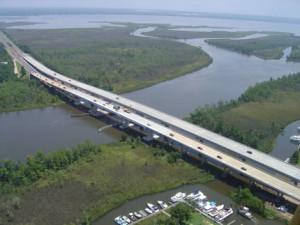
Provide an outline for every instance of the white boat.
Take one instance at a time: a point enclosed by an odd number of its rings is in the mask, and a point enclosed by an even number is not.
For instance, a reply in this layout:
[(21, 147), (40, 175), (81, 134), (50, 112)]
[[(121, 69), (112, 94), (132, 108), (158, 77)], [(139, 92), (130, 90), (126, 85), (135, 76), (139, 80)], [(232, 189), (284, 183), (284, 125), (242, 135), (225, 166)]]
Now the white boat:
[(147, 203), (148, 208), (154, 213), (154, 212), (158, 212), (159, 211), (158, 207), (150, 203)]
[(114, 222), (120, 225), (122, 225), (122, 221), (121, 216), (117, 216), (119, 217), (114, 218)]
[(253, 217), (251, 213), (249, 212), (249, 208), (248, 208), (244, 206), (245, 207), (242, 207), (238, 209), (238, 213), (248, 219), (252, 219)]
[(297, 131), (300, 132), (300, 127), (299, 128), (298, 126)]
[(202, 193), (201, 192), (200, 196), (199, 196), (195, 198), (194, 197), (194, 201), (198, 202), (205, 201), (207, 200), (207, 196), (206, 196)]
[(131, 221), (136, 221), (137, 219), (131, 211), (131, 214), (130, 212), (128, 216)]
[(198, 190), (194, 190), (192, 193), (186, 196), (186, 199), (194, 199), (198, 197), (202, 194), (203, 196), (203, 193)]
[(145, 208), (145, 210), (148, 214), (152, 214), (153, 213), (152, 210), (148, 209), (150, 208)]
[(128, 224), (132, 222), (131, 221), (128, 217), (124, 216), (122, 217), (123, 221), (124, 221)]
[(224, 204), (217, 206), (213, 208), (213, 210), (209, 212), (209, 214), (211, 217), (215, 217), (224, 207)]
[(197, 207), (198, 209), (202, 209), (207, 203), (206, 201), (201, 201), (197, 203)]
[(167, 204), (162, 201), (157, 201), (157, 202), (161, 208), (166, 208), (169, 206)]
[(290, 137), (290, 141), (293, 142), (300, 144), (300, 135), (294, 135)]
[(171, 202), (174, 203), (180, 200), (185, 198), (186, 194), (187, 193), (178, 192), (177, 194), (171, 197)]
[(137, 212), (134, 212), (134, 216), (138, 219), (142, 218), (143, 216), (143, 215)]
[(145, 211), (141, 210), (139, 212), (143, 217), (147, 216), (147, 213)]
[(211, 203), (208, 202), (202, 209), (202, 210), (204, 213), (208, 213), (212, 211), (214, 208), (216, 204), (215, 202), (209, 202)]
[(232, 208), (226, 208), (222, 210), (221, 211), (216, 217), (215, 217), (217, 221), (221, 221), (220, 222), (224, 220), (226, 218), (232, 214), (233, 214), (233, 212)]

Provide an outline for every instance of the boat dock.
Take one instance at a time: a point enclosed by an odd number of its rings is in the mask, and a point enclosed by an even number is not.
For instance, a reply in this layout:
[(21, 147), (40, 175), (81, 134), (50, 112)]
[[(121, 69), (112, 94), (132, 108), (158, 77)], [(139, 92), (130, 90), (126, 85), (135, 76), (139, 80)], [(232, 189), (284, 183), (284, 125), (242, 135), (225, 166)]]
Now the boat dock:
[(142, 218), (137, 220), (137, 221), (132, 222), (131, 224), (137, 224), (142, 221), (152, 217), (159, 214), (159, 213), (163, 213), (169, 217), (170, 217), (170, 214), (169, 214), (165, 211), (177, 205), (179, 202), (176, 203), (171, 205), (170, 205), (166, 208), (162, 209), (158, 212), (153, 213), (146, 216)]
[[(232, 208), (227, 208), (223, 209), (225, 205), (216, 206), (216, 202), (208, 202), (206, 196), (200, 191), (196, 190), (186, 197), (186, 193), (179, 192), (175, 195), (170, 198), (172, 200), (167, 204), (162, 201), (158, 201), (158, 205), (162, 208), (158, 210), (158, 207), (150, 203), (147, 203), (148, 207), (145, 211), (141, 210), (133, 213), (129, 213), (129, 218), (125, 216), (120, 216), (115, 218), (116, 223), (121, 225), (126, 224), (137, 224), (141, 221), (143, 221), (147, 219), (162, 213), (171, 218), (171, 215), (165, 211), (181, 203), (186, 204), (194, 208), (196, 212), (207, 218), (213, 222), (219, 225), (223, 225), (224, 220), (228, 217), (234, 213)], [(199, 199), (204, 203), (208, 203), (205, 207), (199, 203)], [(233, 224), (237, 221), (233, 220), (227, 224)], [(211, 213), (214, 209), (215, 211)], [(140, 216), (138, 215), (140, 212)]]

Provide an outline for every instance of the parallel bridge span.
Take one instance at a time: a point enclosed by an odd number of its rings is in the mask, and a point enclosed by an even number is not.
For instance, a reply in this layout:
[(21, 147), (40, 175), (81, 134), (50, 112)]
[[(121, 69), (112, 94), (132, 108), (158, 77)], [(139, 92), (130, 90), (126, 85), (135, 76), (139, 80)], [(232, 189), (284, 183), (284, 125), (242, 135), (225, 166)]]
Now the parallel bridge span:
[[(300, 190), (297, 184), (300, 180), (300, 169), (254, 149), (192, 124), (167, 114), (120, 96), (80, 82), (62, 75), (46, 67), (30, 56), (24, 53), (1, 33), (0, 39), (14, 58), (37, 79), (55, 88), (66, 92), (70, 95), (89, 103), (96, 109), (104, 110), (113, 114), (127, 123), (131, 123), (149, 133), (148, 137), (154, 137), (166, 140), (182, 150), (211, 161), (216, 164), (232, 169), (235, 172), (273, 189), (294, 199), (300, 202)], [(132, 109), (130, 113), (124, 110), (115, 108), (116, 105)], [(294, 183), (286, 182), (286, 177)], [(204, 149), (200, 151), (199, 147)], [(247, 169), (243, 171), (242, 167)], [(281, 175), (281, 177), (276, 176)]]
[[(234, 171), (247, 177), (255, 181), (300, 201), (300, 189), (296, 186), (300, 179), (300, 169), (280, 160), (249, 147), (227, 138), (177, 118), (123, 97), (69, 78), (49, 69), (30, 56), (26, 55), (23, 58), (33, 67), (45, 76), (37, 75), (39, 79), (44, 80), (48, 78), (58, 80), (64, 88), (63, 90), (70, 93), (79, 98), (86, 100), (100, 108), (117, 115), (126, 121), (142, 127), (152, 135), (156, 135), (162, 138), (167, 138), (172, 143), (177, 143), (182, 150), (185, 150), (197, 156), (201, 156), (218, 164), (230, 168)], [(129, 113), (122, 110), (117, 110), (113, 107), (117, 105), (132, 109), (133, 113)], [(277, 173), (291, 180), (294, 184), (289, 183), (280, 178), (276, 177)], [(246, 172), (241, 168), (246, 168)], [(202, 151), (198, 147), (203, 149)]]

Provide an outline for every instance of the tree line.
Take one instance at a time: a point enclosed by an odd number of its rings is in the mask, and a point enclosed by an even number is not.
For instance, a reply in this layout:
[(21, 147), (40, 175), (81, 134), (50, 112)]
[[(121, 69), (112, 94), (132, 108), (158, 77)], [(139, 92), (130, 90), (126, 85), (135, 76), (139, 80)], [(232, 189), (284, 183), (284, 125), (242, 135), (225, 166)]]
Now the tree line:
[(100, 146), (96, 145), (88, 140), (84, 143), (78, 144), (70, 149), (66, 148), (62, 148), (56, 151), (45, 154), (42, 150), (38, 151), (34, 157), (28, 156), (25, 163), (21, 162), (22, 161), (15, 162), (11, 160), (0, 160), (0, 193), (3, 194), (11, 192), (16, 188), (23, 185), (28, 185), (36, 181), (42, 177), (42, 175), (51, 170), (55, 171), (60, 170), (65, 168), (69, 165), (77, 161), (84, 160), (91, 160), (95, 154), (98, 154), (101, 150)]
[[(14, 69), (13, 62), (11, 58), (8, 54), (3, 44), (0, 44), (0, 62), (8, 62), (8, 64), (0, 64), (0, 111), (12, 110), (17, 109), (27, 108), (52, 104), (60, 101), (59, 97), (51, 92), (37, 81), (26, 78), (18, 78), (14, 73)], [(21, 72), (24, 76), (24, 68), (22, 66)]]
[(206, 105), (203, 107), (197, 107), (194, 113), (190, 113), (190, 117), (186, 118), (186, 120), (202, 127), (213, 131), (227, 137), (254, 148), (262, 150), (265, 150), (265, 144), (264, 140), (279, 133), (282, 128), (278, 125), (276, 121), (273, 121), (270, 127), (263, 131), (249, 130), (245, 131), (234, 124), (225, 121), (223, 117), (224, 113), (244, 103), (256, 101), (260, 102), (269, 98), (274, 91), (279, 89), (284, 90), (291, 90), (300, 91), (300, 73), (296, 74), (292, 74), (275, 79), (259, 83), (252, 87), (251, 86), (236, 100), (227, 101), (225, 102), (221, 100), (216, 104)]

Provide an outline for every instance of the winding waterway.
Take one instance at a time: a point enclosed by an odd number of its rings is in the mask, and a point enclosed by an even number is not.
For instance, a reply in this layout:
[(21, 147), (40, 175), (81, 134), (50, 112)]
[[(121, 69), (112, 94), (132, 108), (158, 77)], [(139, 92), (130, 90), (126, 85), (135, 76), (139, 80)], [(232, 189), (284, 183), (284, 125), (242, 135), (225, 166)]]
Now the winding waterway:
[[(213, 63), (199, 71), (137, 91), (124, 94), (123, 96), (150, 106), (181, 118), (188, 116), (198, 106), (202, 106), (206, 104), (215, 103), (221, 99), (226, 100), (235, 99), (251, 85), (271, 78), (276, 78), (285, 74), (300, 72), (300, 63), (292, 63), (284, 61), (292, 49), (287, 48), (281, 60), (263, 60), (253, 56), (246, 56), (226, 50), (217, 48), (206, 44), (203, 39), (186, 40), (186, 43), (204, 49), (213, 59)], [(70, 147), (87, 139), (97, 143), (108, 143), (120, 138), (120, 132), (111, 128), (98, 133), (97, 129), (105, 124), (91, 117), (81, 117), (71, 118), (72, 114), (82, 113), (69, 105), (64, 104), (58, 106), (39, 109), (0, 113), (0, 159), (10, 158), (16, 160), (24, 160), (26, 156), (35, 154), (37, 150), (41, 149), (47, 152), (64, 147)], [(43, 23), (19, 27), (23, 28), (44, 29), (49, 28), (100, 27), (102, 23), (90, 23), (90, 21), (111, 22), (166, 23), (177, 25), (220, 26), (234, 28), (231, 30), (244, 31), (254, 30), (259, 31), (280, 31), (291, 32), (299, 35), (300, 24), (287, 24), (247, 21), (198, 18), (151, 16), (109, 15), (76, 15), (13, 17), (0, 17), (0, 21), (15, 22), (13, 21), (41, 22)], [(170, 196), (179, 191), (191, 192), (195, 189), (199, 189), (205, 193), (209, 199), (221, 204), (232, 205), (236, 210), (237, 206), (228, 198), (231, 187), (219, 181), (215, 181), (204, 185), (191, 185), (149, 196), (144, 196), (128, 202), (99, 219), (95, 224), (113, 224), (112, 219), (118, 215), (144, 208), (146, 203), (158, 200), (168, 200)], [(286, 129), (283, 136), (279, 135), (272, 155), (284, 159), (290, 157), (292, 150), (286, 151), (290, 134)], [(280, 224), (279, 222), (266, 220), (256, 215), (258, 224)], [(254, 224), (251, 222), (235, 215), (229, 220), (236, 219), (239, 224)]]

